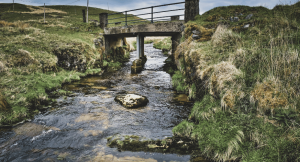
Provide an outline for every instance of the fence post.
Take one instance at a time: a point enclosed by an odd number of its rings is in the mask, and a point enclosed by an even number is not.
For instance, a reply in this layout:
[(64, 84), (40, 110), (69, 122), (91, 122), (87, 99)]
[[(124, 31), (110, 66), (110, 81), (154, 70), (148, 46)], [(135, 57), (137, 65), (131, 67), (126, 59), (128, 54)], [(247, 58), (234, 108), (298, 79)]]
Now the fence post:
[(44, 25), (45, 23), (45, 2), (44, 4)]
[(85, 12), (84, 8), (82, 11), (83, 17), (83, 21), (85, 24), (86, 21)]
[(185, 0), (185, 13), (184, 18), (185, 22), (187, 22), (191, 20), (194, 20), (195, 16), (199, 14), (199, 0)]
[(153, 23), (153, 5), (151, 8), (151, 23)]
[(108, 19), (108, 13), (100, 13), (99, 16), (100, 21), (99, 19), (100, 23), (100, 28), (103, 29), (106, 27), (107, 27)]
[(127, 26), (127, 11), (125, 11), (125, 26)]
[(171, 16), (171, 21), (179, 21), (180, 16)]

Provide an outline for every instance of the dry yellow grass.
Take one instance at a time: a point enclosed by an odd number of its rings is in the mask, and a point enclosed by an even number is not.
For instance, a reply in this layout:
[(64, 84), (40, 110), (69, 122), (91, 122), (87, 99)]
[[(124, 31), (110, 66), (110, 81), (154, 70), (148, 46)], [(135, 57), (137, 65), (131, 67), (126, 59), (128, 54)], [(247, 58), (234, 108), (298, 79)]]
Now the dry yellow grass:
[(0, 73), (6, 70), (6, 68), (4, 64), (0, 61)]
[(17, 52), (16, 56), (12, 58), (12, 61), (16, 67), (17, 64), (17, 66), (22, 65), (28, 65), (33, 63), (36, 64), (39, 62), (33, 58), (30, 52), (27, 51), (22, 49), (19, 49)]
[(251, 93), (251, 101), (253, 102), (257, 101), (258, 103), (258, 108), (257, 106), (258, 112), (260, 112), (262, 114), (267, 110), (271, 110), (272, 114), (275, 108), (282, 108), (288, 105), (287, 94), (281, 92), (280, 87), (282, 86), (279, 80), (280, 79), (278, 79), (274, 77), (268, 77), (261, 83), (257, 83), (252, 92)]
[[(36, 14), (40, 14), (44, 13), (44, 7), (40, 7), (36, 6), (35, 7), (34, 9), (32, 6), (28, 6), (26, 7), (32, 11), (30, 12), (21, 12), (23, 13)], [(49, 8), (45, 8), (45, 13), (54, 13), (54, 12), (63, 14), (67, 14), (68, 13), (60, 10), (57, 10)]]
[[(215, 59), (221, 55), (213, 50), (214, 46), (223, 46), (225, 41), (228, 41), (228, 39), (233, 39), (235, 44), (237, 40), (241, 38), (237, 35), (236, 35), (229, 29), (224, 26), (220, 25), (215, 32), (211, 41), (205, 42), (192, 41), (190, 38), (181, 43), (175, 52), (175, 56), (174, 56), (176, 65), (180, 68), (183, 73), (190, 73), (193, 67), (199, 79), (201, 79), (205, 86), (208, 90), (210, 94), (216, 98), (221, 98), (221, 106), (225, 109), (229, 108), (233, 109), (237, 98), (239, 99), (243, 98), (246, 94), (241, 90), (244, 84), (243, 80), (238, 80), (237, 77), (242, 77), (243, 73), (238, 69), (236, 67), (233, 62), (237, 57), (244, 58), (245, 52), (241, 49), (240, 49), (230, 57), (223, 59), (224, 61)], [(181, 69), (183, 61), (186, 67), (184, 71)], [(202, 27), (198, 27), (198, 30), (202, 29)]]
[(13, 23), (4, 21), (5, 20), (1, 20), (0, 23), (0, 27), (15, 27), (23, 29), (30, 27), (30, 25), (26, 23), (19, 21), (17, 21)]
[(211, 36), (211, 40), (213, 47), (222, 46), (224, 46), (235, 45), (239, 40), (240, 42), (241, 38), (238, 34), (234, 33), (233, 32), (233, 31), (229, 29), (224, 25), (219, 25), (216, 30), (212, 37)]

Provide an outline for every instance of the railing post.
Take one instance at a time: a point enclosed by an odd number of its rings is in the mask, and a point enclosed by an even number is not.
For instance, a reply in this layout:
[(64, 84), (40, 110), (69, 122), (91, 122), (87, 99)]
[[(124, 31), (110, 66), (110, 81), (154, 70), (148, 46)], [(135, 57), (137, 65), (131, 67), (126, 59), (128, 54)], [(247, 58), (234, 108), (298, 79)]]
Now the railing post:
[(100, 13), (99, 16), (100, 21), (99, 19), (100, 23), (100, 28), (103, 29), (106, 27), (107, 27), (108, 21), (108, 13)]
[(199, 0), (185, 0), (185, 13), (184, 18), (185, 22), (187, 22), (191, 20), (194, 20), (195, 16), (199, 14)]
[(153, 5), (151, 8), (151, 23), (153, 23)]
[(127, 26), (127, 11), (125, 11), (125, 26)]
[(180, 16), (171, 16), (171, 21), (179, 21)]
[(85, 10), (83, 8), (82, 12), (83, 16), (83, 22), (86, 23)]

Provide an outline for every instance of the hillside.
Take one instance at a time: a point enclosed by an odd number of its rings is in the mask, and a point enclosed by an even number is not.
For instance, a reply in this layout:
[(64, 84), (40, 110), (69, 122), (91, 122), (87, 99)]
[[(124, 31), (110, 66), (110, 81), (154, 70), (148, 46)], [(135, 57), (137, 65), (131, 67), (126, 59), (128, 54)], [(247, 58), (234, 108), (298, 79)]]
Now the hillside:
[[(99, 20), (99, 13), (105, 12), (112, 13), (114, 12), (97, 8), (89, 7), (89, 23), (83, 23), (81, 9), (87, 9), (83, 6), (46, 6), (46, 23), (44, 23), (44, 18), (43, 7), (35, 6), (28, 6), (20, 4), (15, 4), (15, 11), (12, 11), (12, 4), (1, 4), (0, 12), (1, 16), (0, 25), (0, 93), (1, 106), (0, 109), (0, 126), (14, 124), (32, 116), (42, 110), (44, 106), (52, 102), (48, 97), (49, 91), (52, 94), (67, 93), (63, 90), (60, 90), (61, 84), (77, 80), (89, 74), (95, 74), (100, 73), (105, 69), (110, 70), (120, 68), (121, 62), (127, 59), (123, 55), (113, 60), (108, 55), (104, 55), (103, 38), (99, 34), (103, 32), (93, 20)], [(124, 45), (123, 54), (125, 54), (126, 47)]]
[(183, 121), (173, 129), (174, 135), (181, 137), (188, 137), (198, 142), (202, 155), (217, 161), (235, 160), (240, 161), (296, 161), (300, 158), (299, 149), (300, 125), (299, 111), (300, 105), (299, 72), (300, 66), (299, 62), (300, 40), (299, 28), (300, 18), (300, 2), (290, 5), (277, 5), (271, 10), (264, 7), (232, 6), (218, 7), (196, 17), (195, 21), (188, 22), (185, 29), (184, 38), (175, 53), (174, 61), (178, 69), (172, 77), (172, 81), (177, 91), (189, 94), (189, 98), (196, 101), (188, 119)]

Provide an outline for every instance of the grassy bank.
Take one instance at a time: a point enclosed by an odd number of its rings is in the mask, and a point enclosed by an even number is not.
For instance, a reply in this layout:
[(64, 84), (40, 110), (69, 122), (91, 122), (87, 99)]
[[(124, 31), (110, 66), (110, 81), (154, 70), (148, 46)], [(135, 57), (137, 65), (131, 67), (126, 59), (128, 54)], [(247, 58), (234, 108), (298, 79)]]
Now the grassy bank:
[[(0, 93), (3, 94), (10, 106), (10, 109), (0, 109), (0, 125), (10, 125), (31, 117), (38, 112), (45, 105), (52, 101), (48, 97), (48, 93), (55, 90), (60, 91), (59, 89), (63, 83), (67, 83), (85, 76), (97, 74), (105, 70), (115, 70), (121, 67), (123, 61), (129, 57), (129, 53), (120, 48), (119, 52), (122, 56), (114, 58), (104, 53), (104, 48), (101, 41), (104, 38), (98, 33), (103, 33), (103, 30), (96, 26), (96, 22), (82, 23), (82, 15), (80, 11), (86, 7), (80, 6), (46, 6), (46, 24), (43, 20), (43, 8), (36, 6), (27, 6), (19, 4), (15, 4), (15, 11), (12, 11), (12, 4), (1, 4), (0, 10), (2, 16), (0, 22)], [(92, 7), (88, 9), (90, 14), (89, 19), (98, 20), (98, 13), (105, 12), (113, 13), (113, 12)]]
[[(189, 97), (196, 101), (189, 118), (183, 121), (173, 129), (174, 135), (191, 138), (198, 141), (199, 147), (203, 155), (217, 161), (237, 160), (242, 161), (298, 161), (300, 157), (299, 152), (300, 123), (299, 116), (299, 93), (299, 50), (300, 36), (299, 27), (300, 1), (292, 5), (277, 5), (272, 10), (262, 7), (234, 6), (218, 7), (196, 17), (196, 20), (186, 24), (185, 36), (175, 53), (175, 62), (178, 69), (172, 77), (172, 81), (177, 91), (189, 93)], [(192, 33), (195, 29), (201, 32), (200, 39), (192, 39)], [(230, 17), (239, 17), (239, 21), (230, 21)], [(249, 14), (254, 14), (250, 19), (245, 19)]]

